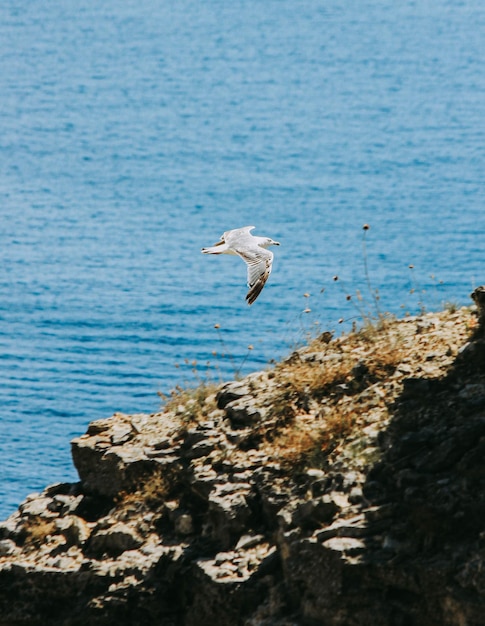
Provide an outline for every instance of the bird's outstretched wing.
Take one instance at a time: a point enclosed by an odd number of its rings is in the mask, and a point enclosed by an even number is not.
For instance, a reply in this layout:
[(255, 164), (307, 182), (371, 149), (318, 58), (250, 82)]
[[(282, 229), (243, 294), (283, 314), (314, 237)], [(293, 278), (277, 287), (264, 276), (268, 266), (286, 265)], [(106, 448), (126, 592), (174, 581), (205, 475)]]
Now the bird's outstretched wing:
[(247, 263), (247, 281), (249, 289), (246, 298), (249, 306), (257, 299), (268, 279), (271, 273), (273, 257), (273, 252), (262, 248), (249, 249), (236, 247), (235, 252)]
[(208, 254), (220, 254), (224, 253), (233, 254), (237, 254), (235, 250), (235, 244), (240, 246), (245, 244), (249, 246), (252, 245), (253, 236), (249, 232), (255, 228), (254, 226), (248, 226), (237, 229), (226, 231), (221, 235), (220, 240), (210, 247), (202, 248), (202, 252)]
[(225, 242), (228, 246), (232, 246), (234, 244), (239, 245), (246, 240), (247, 241), (253, 240), (253, 236), (249, 232), (255, 228), (255, 226), (247, 226), (241, 228), (230, 230), (223, 233), (221, 240)]

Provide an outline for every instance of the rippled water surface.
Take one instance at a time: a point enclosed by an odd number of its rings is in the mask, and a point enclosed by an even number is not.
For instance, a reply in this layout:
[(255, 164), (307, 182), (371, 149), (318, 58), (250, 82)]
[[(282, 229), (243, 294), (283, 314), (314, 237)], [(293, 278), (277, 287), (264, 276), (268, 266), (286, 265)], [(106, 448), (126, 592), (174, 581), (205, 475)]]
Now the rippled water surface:
[[(3, 0), (0, 9), (0, 518), (11, 512), (25, 495), (55, 481), (76, 480), (68, 440), (84, 432), (89, 421), (117, 412), (152, 412), (159, 408), (157, 392), (195, 381), (195, 375), (228, 378), (260, 367), (288, 352), (312, 328), (339, 328), (338, 320), (356, 314), (344, 296), (361, 289), (368, 313), (375, 313), (365, 275), (365, 259), (373, 289), (379, 289), (380, 308), (396, 313), (441, 307), (445, 300), (467, 305), (471, 288), (484, 282), (485, 6), (481, 0), (377, 1), (351, 2), (307, 0), (234, 1), (154, 0), (149, 2), (80, 0), (42, 3), (29, 0)], [(251, 309), (245, 303), (245, 268), (238, 258), (201, 256), (200, 247), (214, 243), (223, 230), (249, 224), (281, 242), (267, 287)], [(369, 223), (364, 257), (362, 224)]]

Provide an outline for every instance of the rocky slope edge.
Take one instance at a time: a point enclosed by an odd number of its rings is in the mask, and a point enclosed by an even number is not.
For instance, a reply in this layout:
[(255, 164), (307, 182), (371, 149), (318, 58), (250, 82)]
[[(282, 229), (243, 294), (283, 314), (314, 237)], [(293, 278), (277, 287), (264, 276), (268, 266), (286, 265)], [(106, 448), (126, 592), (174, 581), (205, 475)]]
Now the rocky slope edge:
[(159, 414), (121, 415), (90, 423), (87, 433), (72, 442), (72, 456), (81, 480), (75, 484), (55, 484), (29, 497), (0, 527), (0, 625), (162, 624), (167, 626), (320, 624), (348, 626), (429, 625), (479, 626), (485, 613), (485, 342), (479, 289), (474, 292), (479, 312), (469, 308), (394, 321), (382, 319), (380, 324), (336, 339), (327, 332), (273, 368), (221, 386), (177, 391)]

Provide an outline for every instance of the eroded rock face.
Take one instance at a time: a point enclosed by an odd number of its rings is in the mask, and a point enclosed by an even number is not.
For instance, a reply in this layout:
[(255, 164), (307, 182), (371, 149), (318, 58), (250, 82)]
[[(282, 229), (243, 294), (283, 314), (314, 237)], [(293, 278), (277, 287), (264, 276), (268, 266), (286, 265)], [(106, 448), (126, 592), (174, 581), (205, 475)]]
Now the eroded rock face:
[[(347, 374), (313, 395), (306, 370), (296, 395), (287, 390), (285, 378), (266, 371), (220, 387), (216, 396), (208, 399), (204, 417), (194, 421), (184, 405), (153, 415), (118, 415), (91, 423), (86, 434), (71, 443), (80, 483), (54, 485), (29, 498), (0, 527), (0, 626), (144, 624), (199, 626), (281, 626), (319, 624), (346, 626), (479, 626), (485, 613), (485, 345), (481, 331), (469, 336), (475, 319), (467, 309), (456, 313), (415, 318), (396, 323), (395, 334), (404, 347), (401, 360), (383, 374), (374, 370), (364, 345), (325, 341), (294, 353), (287, 364), (316, 368), (323, 378), (327, 367), (340, 367), (348, 350), (357, 353)], [(321, 439), (317, 464), (296, 462), (273, 444), (284, 431), (296, 446), (307, 425), (321, 427), (337, 408), (343, 416), (357, 415), (356, 428), (336, 443)]]

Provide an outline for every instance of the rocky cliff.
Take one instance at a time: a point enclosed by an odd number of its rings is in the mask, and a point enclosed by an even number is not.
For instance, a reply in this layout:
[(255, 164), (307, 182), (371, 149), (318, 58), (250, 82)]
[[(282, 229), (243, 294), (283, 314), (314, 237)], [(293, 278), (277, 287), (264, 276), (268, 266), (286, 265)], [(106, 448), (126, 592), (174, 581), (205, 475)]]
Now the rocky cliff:
[(120, 415), (90, 423), (86, 434), (72, 442), (72, 456), (80, 478), (77, 484), (55, 484), (30, 497), (0, 527), (0, 625), (203, 625), (477, 626), (485, 621), (485, 340), (479, 289), (474, 293), (478, 308), (387, 321), (338, 338), (325, 333), (272, 369), (217, 387), (207, 386), (175, 392), (159, 414)]

